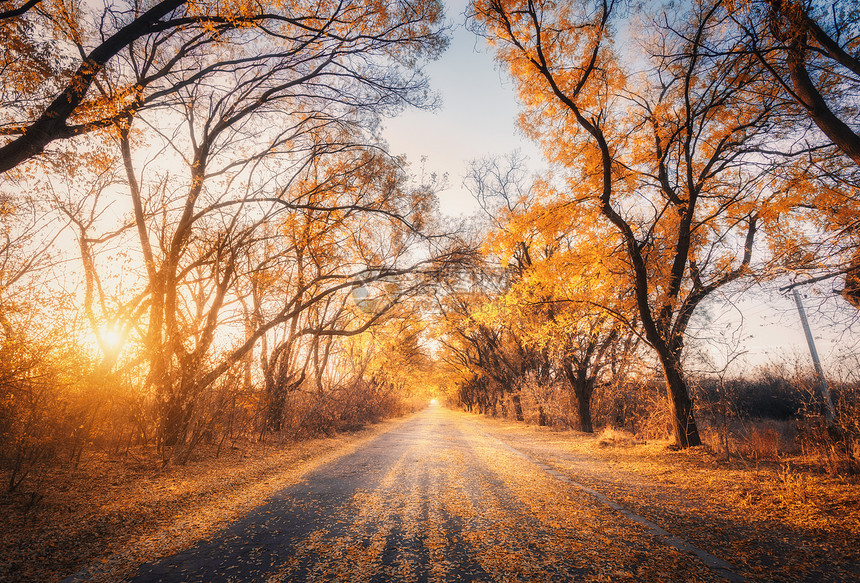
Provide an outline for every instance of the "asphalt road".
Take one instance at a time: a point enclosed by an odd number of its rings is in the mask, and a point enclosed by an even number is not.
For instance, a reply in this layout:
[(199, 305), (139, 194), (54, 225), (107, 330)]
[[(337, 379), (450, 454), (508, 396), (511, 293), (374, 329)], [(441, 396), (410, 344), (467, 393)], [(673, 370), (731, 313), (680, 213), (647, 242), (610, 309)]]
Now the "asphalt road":
[(486, 432), (463, 415), (435, 407), (422, 412), (358, 450), (310, 473), (303, 482), (284, 490), (236, 522), (181, 553), (141, 567), (131, 580), (140, 583), (160, 582), (405, 581), (698, 581), (737, 579), (729, 565), (688, 544), (576, 482), (576, 476), (563, 475)]

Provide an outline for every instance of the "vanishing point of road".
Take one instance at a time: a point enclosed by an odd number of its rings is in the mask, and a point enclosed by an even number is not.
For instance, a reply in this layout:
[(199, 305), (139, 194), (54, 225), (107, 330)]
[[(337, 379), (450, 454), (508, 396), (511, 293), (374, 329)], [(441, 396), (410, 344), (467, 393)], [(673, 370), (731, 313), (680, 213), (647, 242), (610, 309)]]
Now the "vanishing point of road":
[(558, 471), (533, 452), (489, 434), (466, 415), (432, 406), (351, 453), (316, 469), (295, 485), (282, 490), (257, 509), (177, 555), (141, 566), (131, 580), (138, 583), (169, 582), (253, 582), (334, 581), (403, 582), (458, 581), (715, 581), (741, 580), (731, 565), (619, 505), (600, 492), (580, 483), (576, 475)]

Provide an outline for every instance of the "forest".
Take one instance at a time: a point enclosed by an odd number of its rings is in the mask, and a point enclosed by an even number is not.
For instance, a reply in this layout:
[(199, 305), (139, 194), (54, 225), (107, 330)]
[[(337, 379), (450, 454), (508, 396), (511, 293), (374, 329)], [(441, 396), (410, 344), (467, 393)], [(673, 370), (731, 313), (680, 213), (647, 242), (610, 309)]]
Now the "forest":
[(260, 444), (284, 444), (356, 429), (424, 407), (432, 399), (465, 411), (589, 434), (615, 430), (635, 439), (661, 440), (681, 450), (703, 446), (716, 457), (756, 458), (801, 452), (813, 470), (851, 477), (860, 457), (860, 352), (848, 345), (839, 369), (816, 372), (810, 361), (765, 365), (738, 375), (730, 366), (739, 351), (715, 330), (711, 336), (723, 355), (702, 374), (699, 315), (713, 297), (762, 285), (797, 286), (825, 280), (842, 330), (856, 328), (860, 280), (860, 6), (850, 0), (692, 0), (680, 2), (472, 0), (464, 24), (490, 47), (500, 68), (518, 90), (521, 134), (541, 147), (547, 171), (535, 175), (518, 153), (471, 160), (462, 181), (481, 209), (462, 219), (441, 214), (436, 197), (448, 184), (390, 148), (379, 131), (387, 120), (410, 108), (434, 109), (438, 98), (422, 67), (445, 52), (453, 19), (440, 0), (1, 0), (0, 5), (0, 465), (4, 506), (26, 512), (44, 502), (45, 490), (68, 473), (98, 471), (105, 459), (158, 471)]

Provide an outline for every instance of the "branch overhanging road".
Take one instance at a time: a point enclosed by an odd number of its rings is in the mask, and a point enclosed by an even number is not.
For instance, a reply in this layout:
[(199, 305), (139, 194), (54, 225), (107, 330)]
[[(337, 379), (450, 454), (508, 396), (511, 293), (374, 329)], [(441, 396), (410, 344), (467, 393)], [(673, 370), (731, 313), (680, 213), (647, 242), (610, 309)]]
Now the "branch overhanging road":
[(283, 490), (246, 516), (179, 554), (140, 567), (132, 581), (139, 583), (167, 582), (398, 581), (743, 581), (728, 563), (625, 508), (598, 492), (486, 432), (462, 414), (431, 407), (354, 452), (310, 473), (303, 482)]

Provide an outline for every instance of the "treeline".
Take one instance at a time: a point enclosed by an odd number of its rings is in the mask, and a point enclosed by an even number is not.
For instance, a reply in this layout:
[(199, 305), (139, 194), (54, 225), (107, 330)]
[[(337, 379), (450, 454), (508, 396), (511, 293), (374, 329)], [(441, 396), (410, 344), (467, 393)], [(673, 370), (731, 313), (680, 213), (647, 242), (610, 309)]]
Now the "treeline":
[(655, 362), (662, 382), (674, 441), (680, 448), (701, 444), (690, 372), (686, 367), (691, 321), (700, 308), (723, 289), (790, 276), (799, 280), (839, 276), (843, 298), (857, 307), (858, 244), (859, 122), (854, 98), (860, 85), (860, 16), (852, 2), (695, 1), (664, 6), (616, 1), (562, 2), (475, 0), (471, 12), (472, 28), (489, 40), (520, 91), (522, 130), (542, 147), (551, 168), (537, 180), (525, 175), (518, 159), (477, 161), (467, 182), (485, 210), (484, 262), (464, 277), (471, 283), (450, 286), (454, 296), (440, 299), (447, 358), (457, 385), (457, 399), (466, 407), (495, 411), (508, 396), (515, 415), (520, 418), (525, 388), (561, 387), (580, 429), (591, 431), (594, 394), (600, 387), (634, 392), (642, 375), (635, 362)]
[[(467, 411), (538, 425), (600, 434), (599, 443), (620, 429), (624, 440), (662, 440), (673, 435), (673, 422), (664, 375), (658, 359), (640, 331), (635, 309), (626, 308), (616, 280), (607, 272), (597, 278), (582, 280), (581, 269), (590, 272), (597, 267), (582, 260), (589, 246), (565, 244), (561, 233), (575, 232), (566, 225), (536, 245), (519, 239), (505, 265), (491, 249), (494, 233), (510, 236), (510, 225), (492, 221), (483, 259), (466, 266), (436, 292), (439, 367), (443, 368), (449, 404)], [(725, 366), (714, 363), (706, 348), (690, 338), (687, 345), (696, 348), (685, 355), (684, 378), (702, 444), (718, 456), (740, 456), (756, 459), (781, 460), (787, 456), (835, 474), (852, 474), (860, 470), (860, 389), (856, 354), (846, 348), (828, 371), (829, 393), (836, 413), (831, 419), (810, 360), (805, 351), (792, 361), (772, 355), (772, 362), (754, 367), (728, 366), (744, 353), (740, 346), (719, 337), (726, 328), (709, 329), (701, 322), (696, 324), (697, 340), (711, 340), (718, 350), (727, 350)], [(476, 165), (498, 169), (499, 160)], [(509, 184), (507, 192), (529, 191)], [(519, 199), (520, 208), (528, 206), (528, 196)], [(497, 173), (493, 175), (516, 176), (518, 172)], [(551, 222), (566, 221), (554, 215)], [(533, 230), (540, 222), (529, 221)]]
[(188, 3), (183, 1), (90, 3), (61, 1), (12, 2), (0, 14), (3, 77), (0, 87), (0, 213), (3, 217), (0, 253), (0, 455), (9, 491), (46, 463), (76, 463), (86, 451), (126, 452), (153, 447), (164, 462), (185, 460), (204, 441), (218, 448), (239, 438), (301, 435), (357, 426), (402, 409), (429, 359), (422, 349), (419, 296), (429, 283), (468, 254), (453, 237), (442, 232), (435, 217), (436, 178), (417, 180), (376, 136), (380, 120), (408, 106), (427, 107), (434, 102), (419, 66), (446, 47), (441, 6), (436, 2), (279, 3), (273, 2)]

